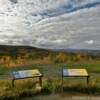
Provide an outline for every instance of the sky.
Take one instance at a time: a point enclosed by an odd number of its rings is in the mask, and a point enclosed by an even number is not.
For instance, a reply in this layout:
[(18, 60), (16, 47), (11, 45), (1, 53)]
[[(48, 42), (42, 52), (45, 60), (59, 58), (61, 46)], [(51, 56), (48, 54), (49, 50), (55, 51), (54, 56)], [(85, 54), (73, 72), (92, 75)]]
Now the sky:
[(100, 51), (100, 0), (0, 0), (0, 45), (23, 45), (43, 48), (50, 49), (99, 49)]

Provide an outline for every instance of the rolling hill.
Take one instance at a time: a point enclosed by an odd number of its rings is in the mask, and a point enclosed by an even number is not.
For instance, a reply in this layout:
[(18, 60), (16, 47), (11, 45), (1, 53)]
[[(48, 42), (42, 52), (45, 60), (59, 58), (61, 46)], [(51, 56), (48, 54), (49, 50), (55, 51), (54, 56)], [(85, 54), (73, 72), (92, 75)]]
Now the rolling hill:
[(5, 45), (1, 45), (0, 48), (0, 65), (3, 66), (25, 66), (35, 64), (39, 64), (43, 63), (41, 64), (56, 63), (60, 63), (58, 62), (63, 63), (61, 62), (65, 63), (69, 61), (71, 62), (75, 61), (90, 60), (100, 60), (100, 50), (82, 50), (66, 49), (67, 50), (60, 49), (58, 50), (54, 49), (56, 50), (51, 49), (47, 50), (46, 49), (38, 48), (27, 46), (15, 46)]

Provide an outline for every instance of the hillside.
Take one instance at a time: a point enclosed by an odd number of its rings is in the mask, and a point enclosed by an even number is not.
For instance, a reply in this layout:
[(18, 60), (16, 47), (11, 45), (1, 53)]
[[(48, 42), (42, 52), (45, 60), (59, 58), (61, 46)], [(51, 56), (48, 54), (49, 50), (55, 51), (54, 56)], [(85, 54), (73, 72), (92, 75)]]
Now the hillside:
[(99, 50), (95, 51), (91, 50), (70, 50), (72, 49), (66, 50), (49, 50), (38, 48), (27, 46), (12, 46), (8, 45), (10, 46), (1, 45), (0, 48), (0, 65), (3, 66), (8, 66), (12, 67), (17, 66), (25, 66), (35, 64), (39, 64), (44, 63), (42, 64), (56, 63), (60, 62), (60, 63), (64, 62), (63, 63), (76, 61), (85, 60), (100, 60), (100, 52)]

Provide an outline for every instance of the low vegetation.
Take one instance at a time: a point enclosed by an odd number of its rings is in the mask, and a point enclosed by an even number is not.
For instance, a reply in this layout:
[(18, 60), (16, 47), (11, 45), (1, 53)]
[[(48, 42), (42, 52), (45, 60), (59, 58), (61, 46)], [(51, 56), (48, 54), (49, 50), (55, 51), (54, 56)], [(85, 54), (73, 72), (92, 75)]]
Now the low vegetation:
[[(39, 95), (49, 95), (53, 93), (57, 94), (60, 93), (60, 94), (62, 93), (61, 88), (61, 81), (59, 80), (50, 79), (47, 79), (43, 80), (44, 82), (42, 89), (37, 86), (39, 85), (35, 86), (37, 85), (33, 82), (35, 81), (29, 80), (25, 80), (21, 81), (21, 80), (16, 82), (16, 87), (12, 87), (11, 84), (10, 79), (9, 81), (7, 80), (0, 81), (0, 99), (3, 100), (18, 100), (22, 98), (31, 97)], [(77, 79), (76, 80), (74, 79), (75, 82), (77, 80), (77, 82), (76, 83), (74, 82), (74, 84), (71, 84), (71, 83), (73, 80), (71, 79), (67, 80), (65, 80), (63, 93), (74, 93), (93, 95), (100, 95), (100, 86), (98, 86), (96, 82), (93, 79), (89, 86), (86, 85), (84, 81), (86, 80)], [(80, 80), (82, 81), (79, 81)]]
[(71, 50), (62, 52), (58, 51), (53, 51), (41, 49), (29, 47), (23, 47), (19, 46), (21, 47), (13, 46), (1, 46), (0, 53), (0, 66), (11, 67), (25, 66), (29, 66), (35, 64), (45, 64), (60, 63), (67, 63), (74, 62), (85, 61), (83, 62), (87, 61), (87, 60), (92, 62), (93, 61), (98, 61), (96, 62), (100, 61), (100, 52), (98, 51), (90, 51), (92, 50), (88, 51), (89, 50), (85, 51), (69, 51)]
[[(67, 64), (61, 64), (43, 65), (34, 65), (30, 67), (22, 67), (12, 68), (8, 70), (18, 70), (29, 69), (33, 69), (38, 68), (44, 75), (43, 81), (43, 85), (42, 90), (39, 86), (37, 82), (39, 80), (35, 79), (31, 79), (17, 80), (15, 83), (15, 87), (12, 87), (11, 81), (10, 77), (4, 78), (6, 79), (2, 78), (0, 81), (0, 99), (3, 100), (17, 100), (22, 98), (40, 95), (48, 95), (54, 93), (62, 93), (61, 82), (61, 73), (62, 65), (65, 68), (88, 68), (89, 70), (90, 78), (90, 82), (88, 86), (87, 86), (86, 82), (86, 78), (76, 78), (74, 77), (70, 78), (66, 78), (64, 81), (63, 93), (76, 93), (83, 94), (96, 95), (100, 95), (100, 83), (99, 72), (98, 74), (96, 70), (100, 70), (100, 66), (98, 69), (99, 64), (96, 65), (96, 64), (92, 62), (91, 64), (86, 66), (86, 64), (82, 64), (83, 66), (80, 65), (80, 63), (72, 63), (65, 65)], [(89, 67), (90, 65), (94, 67), (91, 68)], [(95, 68), (95, 72), (94, 70)]]

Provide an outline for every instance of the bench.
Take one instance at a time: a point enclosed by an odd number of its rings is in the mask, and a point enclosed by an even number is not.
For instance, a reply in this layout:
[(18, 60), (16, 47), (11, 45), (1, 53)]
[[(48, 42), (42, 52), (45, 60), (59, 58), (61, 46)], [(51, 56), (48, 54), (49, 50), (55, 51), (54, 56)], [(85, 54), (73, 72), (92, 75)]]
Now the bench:
[(89, 75), (86, 69), (63, 69), (62, 72), (62, 89), (63, 87), (63, 78), (66, 77), (86, 77), (87, 79), (87, 85), (89, 82)]
[(35, 77), (39, 78), (39, 83), (42, 88), (42, 78), (43, 76), (38, 69), (34, 69), (32, 70), (26, 70), (16, 71), (12, 71), (11, 75), (12, 77), (12, 85), (14, 88), (14, 84), (15, 80), (23, 79), (30, 78), (35, 78)]

